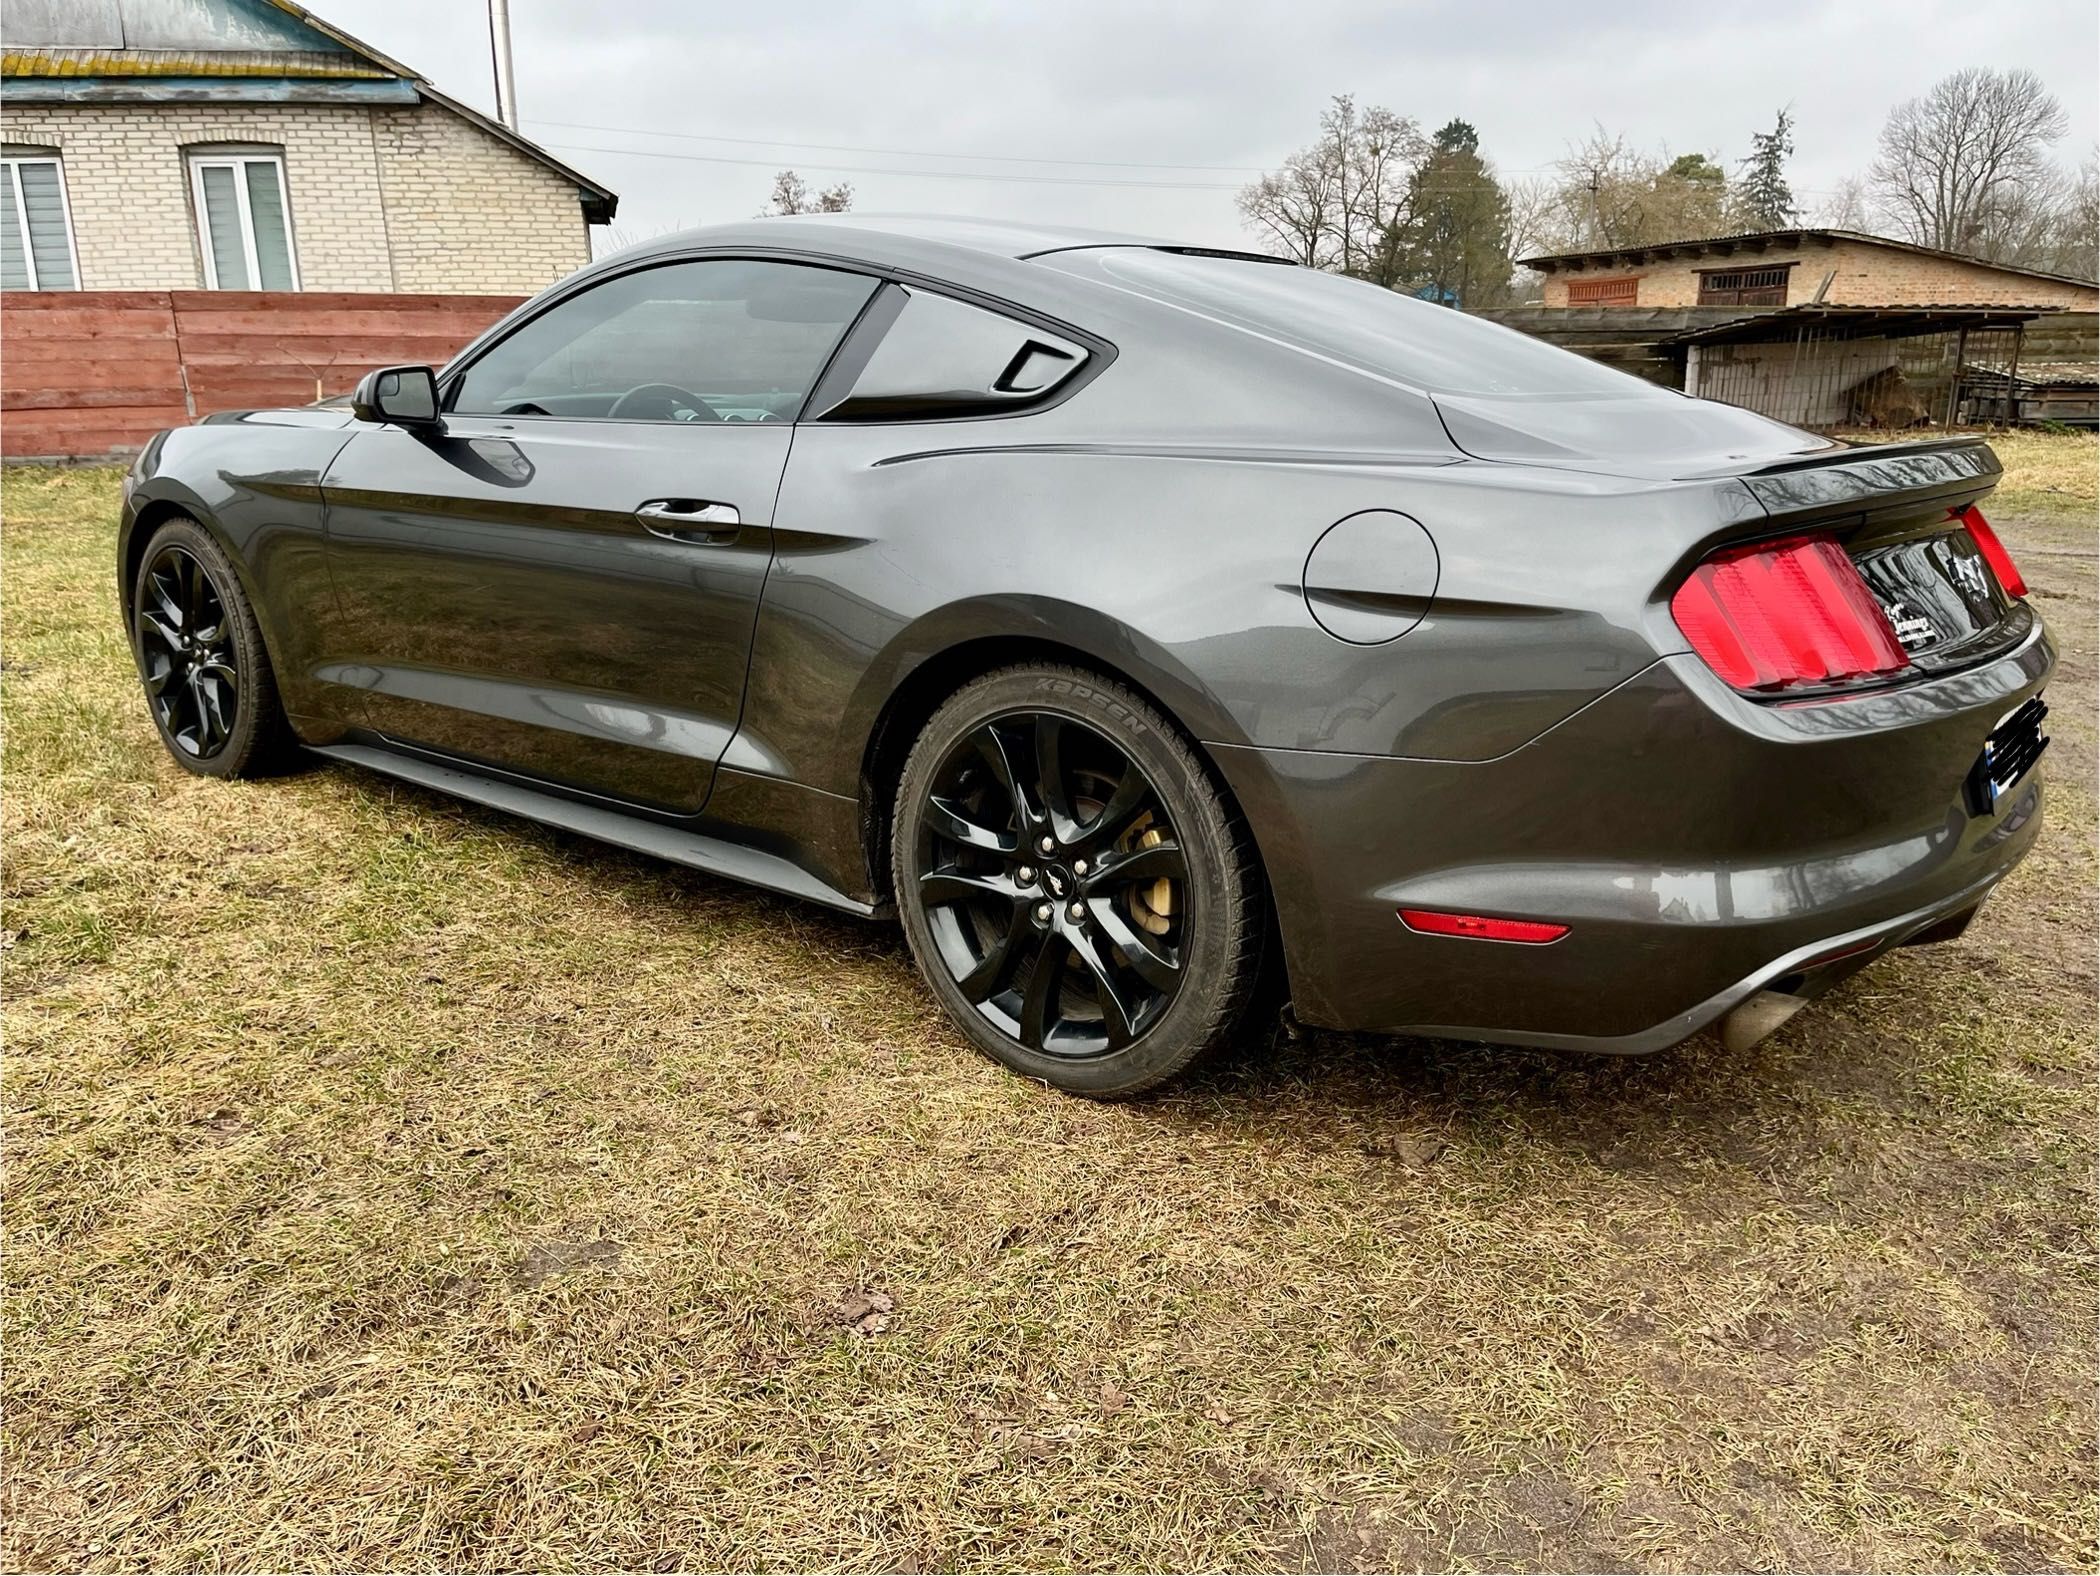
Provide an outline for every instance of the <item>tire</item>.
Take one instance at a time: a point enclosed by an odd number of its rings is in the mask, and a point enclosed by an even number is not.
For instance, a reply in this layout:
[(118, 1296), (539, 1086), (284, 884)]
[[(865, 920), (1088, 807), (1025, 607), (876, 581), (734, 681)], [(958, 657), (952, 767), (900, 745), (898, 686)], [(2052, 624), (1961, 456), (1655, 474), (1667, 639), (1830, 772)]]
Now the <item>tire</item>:
[(152, 718), (165, 746), (178, 765), (197, 775), (225, 778), (258, 776), (282, 766), (295, 744), (278, 695), (273, 671), (254, 612), (227, 555), (212, 536), (193, 519), (174, 516), (155, 530), (145, 546), (132, 590), (130, 638)]
[(1153, 1090), (1229, 1040), (1245, 1016), (1259, 981), (1266, 933), (1266, 895), (1250, 834), (1179, 732), (1152, 705), (1119, 684), (1071, 667), (1028, 665), (994, 672), (967, 684), (935, 712), (912, 748), (899, 782), (892, 836), (892, 881), (903, 926), (919, 970), (948, 1014), (975, 1045), (1010, 1068), (1068, 1092), (1107, 1100)]

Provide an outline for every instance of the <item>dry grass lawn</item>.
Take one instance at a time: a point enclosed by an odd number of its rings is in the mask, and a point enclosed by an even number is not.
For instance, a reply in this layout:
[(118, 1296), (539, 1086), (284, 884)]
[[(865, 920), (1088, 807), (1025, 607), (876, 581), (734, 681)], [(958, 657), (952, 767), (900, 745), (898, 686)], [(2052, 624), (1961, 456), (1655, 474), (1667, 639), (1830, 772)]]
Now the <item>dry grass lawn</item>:
[(1643, 1061), (1331, 1036), (1254, 1045), (1164, 1099), (1111, 1108), (1050, 1095), (973, 1056), (919, 993), (896, 935), (338, 768), (252, 785), (190, 779), (162, 756), (113, 618), (111, 471), (10, 471), (4, 481), (5, 1178), (4, 1565), (10, 1569), (1024, 1568), (2091, 1569), (2094, 1565), (2095, 452), (2091, 440), (2017, 438), (1995, 515), (2062, 641), (2046, 838), (1965, 940), (1881, 961), (1745, 1058), (1705, 1039)]

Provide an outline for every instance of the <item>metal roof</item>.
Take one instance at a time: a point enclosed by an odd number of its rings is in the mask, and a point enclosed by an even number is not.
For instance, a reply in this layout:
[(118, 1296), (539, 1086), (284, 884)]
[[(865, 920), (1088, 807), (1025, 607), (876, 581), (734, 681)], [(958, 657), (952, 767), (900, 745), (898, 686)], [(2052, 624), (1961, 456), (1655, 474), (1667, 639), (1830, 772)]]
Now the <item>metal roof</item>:
[(1737, 251), (1761, 252), (1813, 243), (1833, 245), (1840, 241), (1854, 242), (1993, 270), (2007, 274), (2100, 289), (2100, 281), (2017, 266), (1865, 232), (1825, 227), (1811, 227), (1734, 233), (1672, 240), (1643, 245), (1530, 256), (1517, 260), (1519, 265), (1550, 273), (1562, 268), (1618, 261), (1633, 262), (1688, 252), (1727, 255)]
[(2091, 362), (2030, 362), (2022, 360), (2016, 370), (2008, 363), (1985, 361), (1964, 361), (1962, 369), (1965, 374), (1982, 374), (1999, 378), (2009, 378), (2021, 385), (2043, 387), (2100, 385), (2100, 367)]
[(322, 48), (334, 51), (348, 46), (309, 36), (297, 18), (264, 0), (83, 0), (6, 0), (5, 23), (9, 48), (174, 51), (183, 53), (274, 52)]
[(1822, 305), (1812, 303), (1761, 311), (1721, 323), (1688, 329), (1661, 341), (1673, 345), (1788, 341), (1808, 333), (1824, 339), (1903, 338), (1959, 330), (2018, 326), (2063, 309), (2058, 307), (2013, 307), (1991, 304), (1876, 306)]
[(69, 48), (12, 48), (0, 53), (0, 75), (9, 78), (52, 78), (200, 76), (392, 80), (397, 73), (369, 64), (347, 51), (207, 51)]

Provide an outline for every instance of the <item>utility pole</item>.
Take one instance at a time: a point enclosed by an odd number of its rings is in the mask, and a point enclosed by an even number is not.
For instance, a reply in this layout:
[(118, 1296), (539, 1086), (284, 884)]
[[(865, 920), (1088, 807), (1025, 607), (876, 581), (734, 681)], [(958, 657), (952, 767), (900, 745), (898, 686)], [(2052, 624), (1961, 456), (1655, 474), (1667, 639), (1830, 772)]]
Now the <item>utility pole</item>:
[(520, 130), (515, 88), (508, 0), (489, 0), (489, 19), (498, 119), (513, 132)]

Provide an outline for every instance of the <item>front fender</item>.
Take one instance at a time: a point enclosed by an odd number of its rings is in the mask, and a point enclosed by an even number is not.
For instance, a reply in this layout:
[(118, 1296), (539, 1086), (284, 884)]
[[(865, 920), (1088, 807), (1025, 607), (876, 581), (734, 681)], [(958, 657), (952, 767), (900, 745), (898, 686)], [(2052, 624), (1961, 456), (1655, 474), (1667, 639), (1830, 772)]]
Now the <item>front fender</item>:
[(128, 480), (118, 535), (119, 604), (129, 629), (133, 583), (146, 536), (159, 520), (178, 513), (191, 517), (214, 537), (226, 554), (257, 619), (285, 707), (309, 734), (313, 725), (336, 721), (324, 688), (309, 678), (334, 615), (334, 594), (325, 559), (325, 510), (319, 480), (351, 435), (335, 425), (272, 422), (258, 418), (172, 429), (150, 441)]

